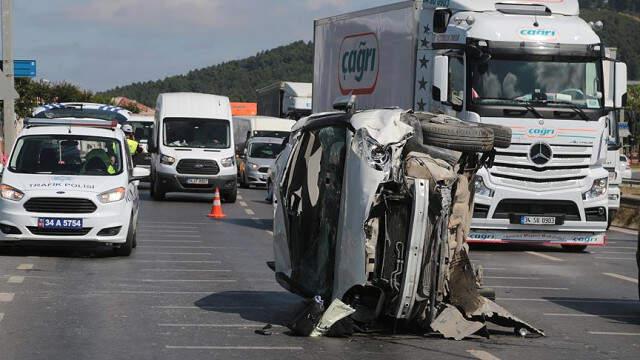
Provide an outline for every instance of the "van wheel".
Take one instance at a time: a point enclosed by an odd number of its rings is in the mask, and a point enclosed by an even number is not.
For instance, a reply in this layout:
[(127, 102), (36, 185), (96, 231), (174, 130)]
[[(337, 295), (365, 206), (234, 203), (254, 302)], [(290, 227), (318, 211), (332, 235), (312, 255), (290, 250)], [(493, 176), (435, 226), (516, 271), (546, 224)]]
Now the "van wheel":
[(511, 147), (512, 137), (512, 129), (507, 127), (498, 125), (490, 124), (480, 124), (480, 126), (488, 128), (492, 130), (494, 135), (494, 148), (505, 149)]
[(492, 150), (494, 146), (494, 136), (493, 132), (490, 128), (477, 126), (473, 124), (467, 124), (460, 122), (422, 122), (423, 138), (424, 144), (431, 145), (451, 150), (463, 152), (488, 152)]
[(587, 247), (587, 245), (561, 245), (563, 249), (567, 251), (576, 253), (580, 253), (585, 251)]
[(159, 180), (155, 180), (151, 185), (151, 195), (154, 201), (161, 201), (165, 199), (166, 192), (162, 191), (164, 190), (160, 188)]
[(133, 219), (132, 217), (128, 230), (127, 235), (126, 242), (119, 247), (113, 249), (116, 256), (121, 256), (126, 257), (131, 255), (134, 245), (136, 242), (136, 236), (135, 227), (133, 223)]
[(226, 203), (235, 203), (237, 198), (237, 186), (234, 185), (233, 189), (229, 190), (224, 190), (222, 193), (222, 201)]

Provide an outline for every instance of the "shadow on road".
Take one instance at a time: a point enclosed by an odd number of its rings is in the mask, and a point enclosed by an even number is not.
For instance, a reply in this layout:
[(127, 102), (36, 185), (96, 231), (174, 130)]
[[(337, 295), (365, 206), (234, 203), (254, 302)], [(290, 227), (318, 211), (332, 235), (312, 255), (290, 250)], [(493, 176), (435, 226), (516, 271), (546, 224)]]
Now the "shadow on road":
[(273, 219), (261, 219), (257, 220), (250, 219), (226, 218), (224, 219), (220, 219), (221, 222), (228, 224), (252, 228), (260, 230), (271, 230), (273, 227)]
[(31, 256), (65, 258), (117, 258), (112, 248), (104, 246), (85, 246), (71, 245), (67, 246), (63, 245), (48, 246), (38, 245), (20, 244), (22, 245), (10, 246), (0, 246), (0, 256), (22, 257)]
[(303, 305), (302, 299), (294, 295), (285, 292), (269, 291), (225, 291), (227, 292), (214, 293), (195, 302), (195, 305), (206, 311), (211, 311), (220, 313), (237, 314), (242, 318), (248, 321), (285, 326), (291, 319), (292, 314), (296, 314), (298, 309)]
[(640, 301), (636, 300), (611, 299), (603, 298), (582, 298), (560, 297), (543, 297), (545, 300), (572, 310), (581, 314), (592, 315), (613, 321), (618, 323), (640, 325)]

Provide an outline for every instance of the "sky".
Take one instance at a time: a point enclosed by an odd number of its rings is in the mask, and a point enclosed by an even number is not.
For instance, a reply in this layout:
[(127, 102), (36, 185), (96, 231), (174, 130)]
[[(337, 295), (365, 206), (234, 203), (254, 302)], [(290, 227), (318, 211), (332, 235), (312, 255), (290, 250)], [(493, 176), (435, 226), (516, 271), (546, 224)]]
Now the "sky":
[(314, 19), (393, 2), (392, 0), (13, 0), (14, 59), (37, 59), (39, 78), (56, 82), (67, 81), (93, 91), (98, 91), (139, 81), (155, 80), (226, 61), (254, 55), (258, 52), (299, 40), (312, 40)]

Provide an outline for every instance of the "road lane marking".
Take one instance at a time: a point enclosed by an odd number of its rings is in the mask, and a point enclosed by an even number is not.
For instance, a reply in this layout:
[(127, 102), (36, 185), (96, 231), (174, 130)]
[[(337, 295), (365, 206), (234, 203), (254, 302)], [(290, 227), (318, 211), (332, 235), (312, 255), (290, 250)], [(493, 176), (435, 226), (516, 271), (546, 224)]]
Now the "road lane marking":
[(149, 221), (141, 220), (141, 223), (146, 224), (158, 224), (163, 225), (161, 224), (180, 225), (209, 225), (212, 223), (206, 222), (183, 222), (163, 221)]
[(160, 248), (169, 249), (241, 249), (243, 250), (247, 248), (242, 247), (238, 247), (216, 246), (192, 246), (170, 245), (158, 245), (153, 247), (153, 248), (162, 249)]
[(201, 235), (178, 234), (141, 234), (142, 241), (155, 240), (154, 238), (165, 238), (169, 237), (174, 238), (181, 238), (188, 239), (193, 238), (198, 239), (202, 237)]
[(246, 214), (251, 216), (256, 214), (255, 213), (252, 209), (250, 209), (246, 208), (245, 210)]
[(202, 241), (196, 240), (144, 240), (144, 243), (189, 243), (195, 244), (198, 243), (202, 243)]
[(266, 230), (267, 233), (272, 236), (274, 235), (273, 231), (269, 230)]
[(482, 279), (492, 279), (511, 280), (540, 280), (540, 278), (536, 277), (519, 277), (501, 276), (482, 276)]
[(139, 235), (154, 235), (155, 233), (168, 234), (166, 233), (173, 234), (196, 234), (200, 232), (199, 230), (180, 230), (162, 229), (158, 229), (150, 230), (140, 229)]
[(243, 198), (244, 197), (240, 194), (238, 194), (237, 197), (237, 199), (242, 200)]
[(485, 351), (477, 350), (467, 350), (468, 353), (474, 357), (481, 360), (499, 360), (501, 359)]
[(214, 260), (208, 261), (210, 260), (203, 260), (199, 261), (195, 260), (141, 260), (137, 259), (135, 260), (130, 260), (127, 262), (132, 262), (153, 263), (184, 263), (205, 264), (219, 264), (222, 262), (220, 261)]
[(638, 247), (633, 247), (617, 246), (606, 246), (605, 249), (625, 249), (636, 250), (637, 248)]
[(536, 256), (542, 258), (553, 261), (558, 262), (563, 262), (564, 260), (560, 258), (545, 254), (543, 254), (538, 252), (530, 251), (525, 252), (530, 255)]
[(626, 281), (636, 284), (638, 284), (638, 279), (629, 277), (622, 275), (614, 273), (603, 273), (603, 275)]
[(232, 270), (226, 269), (160, 269), (154, 268), (152, 269), (141, 269), (141, 271), (154, 272), (228, 272), (232, 272)]
[(621, 233), (631, 235), (638, 235), (638, 231), (612, 226), (611, 225), (610, 230)]
[(636, 259), (634, 258), (624, 258), (606, 257), (597, 257), (596, 255), (595, 259), (606, 260), (631, 260), (636, 261)]
[(563, 291), (568, 291), (569, 289), (570, 288), (560, 287), (539, 287), (517, 286), (505, 286), (497, 285), (499, 286), (491, 285), (486, 285), (484, 286), (488, 288), (503, 289), (521, 289), (538, 290), (542, 290)]
[(21, 264), (16, 267), (17, 270), (32, 270), (34, 267), (34, 265), (32, 264)]
[(605, 332), (589, 331), (588, 333), (592, 335), (602, 335), (621, 336), (640, 336), (640, 332), (636, 333), (620, 332)]
[(563, 303), (590, 303), (613, 304), (634, 304), (638, 301), (628, 300), (608, 300), (586, 299), (555, 299), (529, 298), (497, 298), (496, 301), (511, 301), (534, 302), (540, 302)]
[(291, 347), (263, 346), (185, 346), (165, 345), (165, 349), (184, 350), (257, 350), (264, 351), (268, 350), (283, 351), (301, 351), (305, 349), (301, 347)]
[(199, 255), (203, 256), (208, 255), (212, 255), (212, 253), (203, 252), (201, 253), (187, 253), (167, 252), (139, 252), (136, 254), (141, 255)]
[(640, 318), (640, 315), (625, 315), (619, 314), (621, 315), (611, 314), (582, 314), (562, 313), (544, 313), (545, 316), (556, 317), (586, 317), (590, 318), (595, 317), (601, 318), (599, 317), (606, 318)]
[(194, 228), (193, 226), (175, 225), (167, 225), (157, 224), (155, 225), (140, 225), (139, 228), (142, 229), (155, 229), (162, 228), (181, 229), (187, 229), (189, 230)]
[(231, 279), (207, 279), (203, 280), (197, 279), (142, 279), (138, 281), (151, 283), (170, 282), (181, 282), (200, 283), (211, 282), (228, 283), (232, 283), (237, 282), (237, 280)]
[(606, 252), (596, 252), (594, 253), (599, 255), (601, 254), (612, 255), (631, 255), (631, 252), (608, 252), (604, 251)]
[(25, 277), (23, 276), (12, 276), (8, 278), (8, 283), (16, 284), (20, 284), (24, 282)]
[(4, 313), (0, 313), (0, 321), (1, 323), (4, 317)]
[(240, 206), (244, 207), (248, 207), (248, 204), (247, 203), (243, 201), (239, 201)]
[(0, 302), (4, 302), (7, 303), (13, 301), (15, 294), (13, 293), (0, 293)]

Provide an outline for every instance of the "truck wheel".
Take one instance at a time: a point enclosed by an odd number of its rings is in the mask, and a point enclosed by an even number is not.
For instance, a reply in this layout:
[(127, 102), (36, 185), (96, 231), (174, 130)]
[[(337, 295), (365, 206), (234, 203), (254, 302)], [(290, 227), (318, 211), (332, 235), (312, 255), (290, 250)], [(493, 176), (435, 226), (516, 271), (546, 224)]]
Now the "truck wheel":
[(152, 197), (154, 201), (161, 201), (165, 199), (166, 192), (162, 189), (161, 188), (158, 180), (156, 179), (153, 183), (151, 187), (151, 191)]
[(576, 253), (580, 253), (585, 251), (587, 247), (587, 245), (561, 245), (563, 249), (567, 251)]
[(422, 122), (423, 143), (451, 150), (463, 152), (490, 152), (494, 147), (494, 136), (493, 132), (490, 128), (477, 126), (460, 122), (449, 123)]
[(480, 126), (488, 128), (492, 130), (494, 135), (494, 148), (505, 149), (511, 147), (512, 137), (512, 129), (507, 127), (491, 124), (480, 124)]
[(116, 256), (122, 256), (126, 257), (131, 255), (134, 246), (133, 245), (136, 241), (135, 227), (133, 223), (133, 218), (132, 218), (128, 229), (126, 241), (124, 244), (120, 245), (120, 247), (114, 248), (114, 252)]
[(237, 198), (237, 186), (234, 186), (233, 189), (229, 190), (224, 190), (222, 193), (222, 201), (226, 203), (235, 203)]

